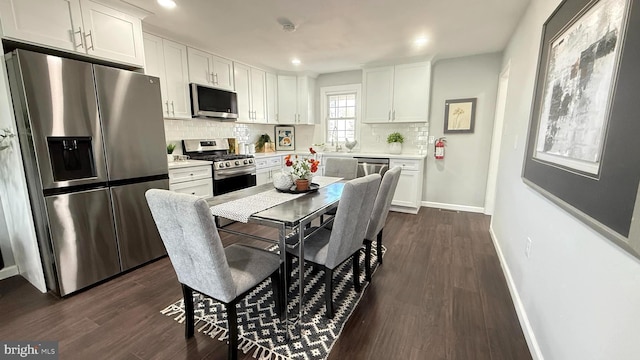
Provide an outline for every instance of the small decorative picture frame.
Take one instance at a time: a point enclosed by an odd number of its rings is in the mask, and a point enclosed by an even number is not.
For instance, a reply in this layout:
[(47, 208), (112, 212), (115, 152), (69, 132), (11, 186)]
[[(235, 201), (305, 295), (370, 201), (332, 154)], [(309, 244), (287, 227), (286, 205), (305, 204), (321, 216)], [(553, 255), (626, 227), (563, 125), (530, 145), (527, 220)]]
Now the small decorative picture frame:
[(446, 100), (445, 105), (445, 110), (444, 133), (474, 133), (476, 106), (477, 98), (468, 98), (466, 99), (460, 99)]
[(276, 125), (275, 128), (275, 145), (276, 151), (288, 151), (295, 150), (295, 126), (284, 126)]

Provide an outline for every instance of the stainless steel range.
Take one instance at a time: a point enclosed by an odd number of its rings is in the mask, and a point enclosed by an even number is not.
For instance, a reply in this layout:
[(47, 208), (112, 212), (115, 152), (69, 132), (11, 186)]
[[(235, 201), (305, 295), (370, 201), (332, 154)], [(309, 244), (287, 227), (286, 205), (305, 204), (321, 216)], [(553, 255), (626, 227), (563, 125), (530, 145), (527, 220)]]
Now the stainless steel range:
[(184, 155), (188, 155), (191, 159), (213, 161), (213, 195), (219, 195), (256, 185), (256, 167), (253, 155), (245, 155), (229, 154), (229, 143), (227, 138), (220, 138), (218, 139), (206, 139), (182, 140)]

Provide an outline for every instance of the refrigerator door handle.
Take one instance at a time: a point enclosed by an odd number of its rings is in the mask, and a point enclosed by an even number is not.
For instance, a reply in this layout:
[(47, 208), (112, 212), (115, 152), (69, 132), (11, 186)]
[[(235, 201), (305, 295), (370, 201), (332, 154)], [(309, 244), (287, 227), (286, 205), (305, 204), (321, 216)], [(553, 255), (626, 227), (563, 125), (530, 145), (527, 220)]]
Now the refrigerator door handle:
[(172, 100), (171, 102), (172, 113), (175, 117), (175, 110), (174, 103)]

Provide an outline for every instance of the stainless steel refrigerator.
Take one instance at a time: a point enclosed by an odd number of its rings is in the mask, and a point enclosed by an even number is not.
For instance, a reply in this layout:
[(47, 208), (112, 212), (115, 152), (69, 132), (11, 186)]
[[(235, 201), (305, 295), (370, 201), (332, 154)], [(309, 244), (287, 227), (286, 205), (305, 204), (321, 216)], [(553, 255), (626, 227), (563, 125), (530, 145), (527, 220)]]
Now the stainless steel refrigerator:
[(159, 78), (142, 74), (24, 50), (16, 50), (7, 55), (7, 66), (22, 156), (24, 161), (32, 211), (48, 289), (64, 296), (166, 254), (144, 197), (145, 191), (151, 188), (169, 189)]

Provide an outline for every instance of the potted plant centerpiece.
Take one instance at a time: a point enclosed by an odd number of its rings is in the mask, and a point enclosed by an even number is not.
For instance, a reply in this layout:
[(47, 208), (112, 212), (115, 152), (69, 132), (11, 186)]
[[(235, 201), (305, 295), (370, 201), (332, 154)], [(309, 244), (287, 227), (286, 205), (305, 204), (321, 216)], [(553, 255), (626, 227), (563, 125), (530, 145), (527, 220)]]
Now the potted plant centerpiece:
[(399, 132), (395, 132), (388, 135), (387, 142), (389, 145), (389, 153), (394, 154), (400, 154), (402, 151), (402, 144), (404, 141), (404, 137)]
[(172, 162), (174, 157), (173, 156), (172, 154), (176, 147), (176, 145), (172, 143), (168, 143), (166, 147), (167, 151), (167, 156), (168, 162)]
[(297, 155), (287, 155), (285, 158), (285, 164), (287, 167), (291, 167), (291, 177), (295, 182), (297, 191), (305, 191), (309, 189), (309, 186), (314, 173), (318, 170), (318, 166), (321, 162), (316, 159), (316, 152), (313, 148), (309, 148), (310, 156), (300, 157)]
[(271, 139), (269, 135), (267, 134), (262, 134), (258, 139), (256, 143), (256, 151), (259, 152), (274, 152), (273, 147), (271, 143)]

